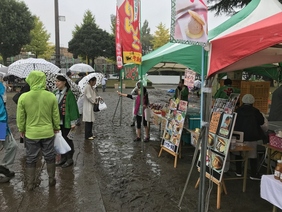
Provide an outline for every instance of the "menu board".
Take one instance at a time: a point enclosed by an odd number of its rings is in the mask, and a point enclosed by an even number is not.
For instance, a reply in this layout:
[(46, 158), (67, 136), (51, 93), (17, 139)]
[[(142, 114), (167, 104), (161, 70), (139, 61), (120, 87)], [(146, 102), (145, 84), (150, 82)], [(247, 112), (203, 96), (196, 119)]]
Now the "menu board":
[[(229, 100), (223, 99), (216, 99), (212, 111), (210, 122), (209, 132), (207, 140), (207, 146), (206, 159), (204, 163), (206, 166), (206, 171), (212, 176), (219, 181), (221, 181), (227, 157), (229, 151), (229, 147), (231, 142), (231, 138), (235, 123), (237, 114), (234, 112), (238, 96), (239, 95), (233, 95)], [(200, 167), (203, 163), (200, 162), (201, 156), (199, 156), (197, 166)]]
[(212, 112), (222, 112), (226, 113), (231, 114), (234, 112), (240, 94), (236, 93), (231, 93), (228, 99), (217, 98), (214, 103), (212, 110)]
[(172, 151), (176, 153), (178, 152), (181, 136), (183, 129), (184, 122), (186, 114), (186, 111), (174, 110), (169, 110), (169, 112), (166, 117), (167, 117), (167, 122), (165, 127), (163, 136), (162, 141), (161, 143), (163, 147)]

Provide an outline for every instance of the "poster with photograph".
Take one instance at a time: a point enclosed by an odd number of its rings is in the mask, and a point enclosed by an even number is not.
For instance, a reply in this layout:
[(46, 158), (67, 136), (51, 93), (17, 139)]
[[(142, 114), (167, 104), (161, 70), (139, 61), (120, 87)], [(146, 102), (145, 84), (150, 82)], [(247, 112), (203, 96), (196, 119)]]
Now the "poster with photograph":
[(223, 112), (213, 112), (211, 118), (210, 123), (209, 132), (216, 134), (217, 133), (219, 124), (221, 119), (222, 113)]
[(238, 101), (240, 94), (236, 93), (231, 93), (229, 97), (228, 101), (225, 105), (224, 110), (225, 113), (231, 114), (235, 111), (236, 105)]
[(233, 119), (233, 115), (231, 114), (229, 114), (223, 113), (223, 117), (222, 117), (219, 130), (218, 135), (223, 136), (221, 137), (229, 138), (230, 133), (232, 128)]
[[(205, 162), (206, 168), (206, 172), (212, 176), (219, 181), (222, 181), (223, 172), (228, 154), (231, 141), (231, 135), (232, 135), (236, 118), (237, 113), (229, 114), (222, 112), (213, 112), (211, 116), (210, 128), (207, 140), (207, 153)], [(201, 167), (202, 163), (201, 162), (201, 156), (199, 156), (197, 164), (198, 167)]]
[(169, 109), (172, 110), (176, 110), (177, 108), (177, 103), (174, 99), (170, 99), (169, 105)]
[(187, 111), (188, 103), (188, 101), (186, 101), (180, 100), (178, 108), (178, 110), (183, 111)]
[(177, 153), (181, 139), (181, 135), (183, 130), (184, 122), (186, 114), (186, 111), (172, 110), (170, 110), (169, 115), (170, 113), (170, 117), (167, 121), (162, 140), (162, 145), (166, 148), (172, 151)]
[(171, 9), (171, 15), (172, 19), (171, 24), (171, 31), (170, 35), (171, 39), (171, 42), (183, 43), (193, 45), (200, 45), (205, 46), (207, 41), (208, 35), (208, 27), (207, 12), (208, 14), (207, 0), (196, 1), (192, 1), (186, 0), (187, 1), (179, 0), (172, 0)]
[(217, 98), (214, 103), (213, 105), (212, 112), (224, 112), (224, 109), (228, 101), (228, 99)]

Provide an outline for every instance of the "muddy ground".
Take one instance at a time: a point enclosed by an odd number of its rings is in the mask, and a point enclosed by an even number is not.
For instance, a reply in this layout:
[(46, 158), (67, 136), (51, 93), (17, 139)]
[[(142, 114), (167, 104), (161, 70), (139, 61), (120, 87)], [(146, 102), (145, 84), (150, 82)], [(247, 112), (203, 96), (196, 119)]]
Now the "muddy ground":
[[(74, 141), (75, 145), (74, 166), (63, 169), (58, 167), (56, 175), (57, 183), (54, 188), (49, 188), (45, 165), (41, 171), (42, 160), (38, 161), (38, 170), (37, 168), (39, 186), (32, 192), (27, 192), (24, 187), (25, 151), (23, 144), (19, 144), (19, 148), (13, 169), (17, 175), (8, 183), (0, 185), (0, 211), (7, 211), (11, 212), (18, 211), (69, 211), (96, 212), (105, 211), (110, 212), (161, 211), (168, 212), (180, 210), (178, 205), (191, 165), (194, 148), (187, 144), (182, 146), (182, 158), (178, 160), (177, 168), (173, 168), (174, 157), (165, 152), (159, 158), (160, 143), (158, 126), (151, 125), (150, 135), (152, 140), (148, 143), (134, 142), (135, 134), (135, 129), (130, 127), (131, 121), (132, 101), (126, 98), (122, 98), (122, 118), (120, 122), (120, 108), (121, 102), (114, 89), (107, 89), (105, 93), (99, 92), (106, 102), (108, 109), (97, 114), (94, 129), (96, 138), (92, 141), (84, 141), (84, 124), (79, 127)], [(228, 195), (222, 194), (221, 209), (216, 210), (216, 195), (217, 187), (213, 183), (213, 189), (210, 196), (208, 211), (229, 212), (236, 211), (272, 211), (272, 206), (260, 197), (260, 182), (247, 179), (247, 191), (242, 193), (242, 180), (226, 181)], [(199, 175), (197, 168), (193, 166), (193, 172), (182, 202), (180, 211), (197, 211), (198, 199), (198, 190), (194, 188)], [(15, 93), (8, 93), (7, 107), (9, 115), (9, 123), (15, 138), (19, 141), (19, 134), (15, 125), (16, 107), (11, 98)], [(163, 103), (171, 97), (166, 90), (156, 89), (149, 89), (150, 103)], [(191, 107), (199, 107), (199, 99), (191, 94), (189, 98)], [(226, 175), (235, 175), (231, 169)], [(129, 93), (131, 88), (124, 91)], [(0, 155), (4, 155), (2, 150)]]

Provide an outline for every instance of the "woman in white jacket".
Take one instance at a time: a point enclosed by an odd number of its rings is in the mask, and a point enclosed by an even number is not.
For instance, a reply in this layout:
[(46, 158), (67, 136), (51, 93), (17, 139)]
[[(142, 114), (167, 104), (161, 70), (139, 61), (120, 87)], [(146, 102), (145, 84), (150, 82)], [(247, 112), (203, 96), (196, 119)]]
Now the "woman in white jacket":
[(85, 122), (85, 139), (92, 140), (95, 138), (92, 131), (93, 129), (93, 123), (95, 120), (95, 118), (93, 108), (94, 104), (96, 100), (96, 92), (94, 87), (96, 83), (96, 77), (94, 77), (90, 79), (88, 83), (85, 87), (84, 93), (83, 112), (83, 116), (82, 121)]

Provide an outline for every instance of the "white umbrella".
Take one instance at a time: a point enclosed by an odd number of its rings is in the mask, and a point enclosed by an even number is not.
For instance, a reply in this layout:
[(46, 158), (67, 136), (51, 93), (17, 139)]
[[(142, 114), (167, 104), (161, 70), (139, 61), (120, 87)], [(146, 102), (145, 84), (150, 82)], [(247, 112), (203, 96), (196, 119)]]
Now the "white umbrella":
[(80, 87), (82, 95), (83, 93), (84, 95), (84, 91), (85, 87), (88, 83), (91, 78), (96, 77), (96, 83), (95, 87), (96, 87), (102, 83), (102, 80), (104, 76), (102, 73), (91, 73), (81, 79), (78, 84), (79, 88)]
[(0, 71), (0, 77), (4, 77), (6, 74), (6, 73)]
[(35, 70), (44, 71), (48, 71), (53, 73), (57, 73), (61, 70), (57, 66), (52, 63), (47, 61), (43, 59), (31, 58), (27, 58), (29, 59), (22, 59), (15, 62), (11, 64), (8, 68), (8, 73), (16, 76), (20, 78), (26, 78), (29, 74), (31, 71)]
[(0, 72), (6, 73), (7, 75), (8, 71), (8, 67), (3, 66), (1, 67), (0, 68)]
[(72, 65), (69, 69), (71, 72), (95, 72), (95, 71), (90, 65), (82, 63), (80, 63)]
[(55, 74), (47, 71), (42, 71), (45, 73), (46, 77), (46, 87), (49, 91), (53, 92), (58, 89), (56, 86), (56, 84), (57, 76), (61, 75), (61, 76), (65, 77), (70, 87), (70, 89), (74, 95), (76, 99), (76, 101), (81, 94), (81, 91), (79, 86), (68, 77), (67, 76), (66, 74), (58, 73)]

